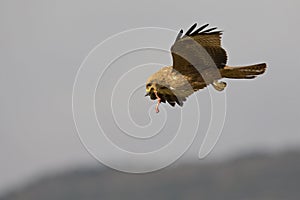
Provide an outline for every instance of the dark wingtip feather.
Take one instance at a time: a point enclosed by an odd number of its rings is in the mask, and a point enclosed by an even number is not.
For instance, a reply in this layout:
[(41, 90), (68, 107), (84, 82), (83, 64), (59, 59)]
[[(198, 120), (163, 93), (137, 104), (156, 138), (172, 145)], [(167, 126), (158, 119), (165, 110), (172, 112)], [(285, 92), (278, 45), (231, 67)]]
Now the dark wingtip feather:
[(194, 23), (188, 30), (184, 35), (182, 38), (183, 33), (184, 33), (182, 29), (181, 29), (176, 38), (175, 42), (183, 38), (191, 36), (201, 35), (210, 35), (217, 34), (222, 35), (223, 31), (215, 30), (218, 28), (216, 27), (210, 28), (205, 30), (209, 25), (208, 23), (203, 25), (195, 30), (193, 30), (197, 27), (197, 23)]
[(183, 106), (183, 102), (181, 101), (176, 101), (177, 104), (182, 107)]
[(194, 33), (198, 33), (204, 29), (208, 26), (210, 25), (208, 24), (209, 23), (205, 24), (200, 27), (196, 30), (195, 31)]
[(202, 33), (208, 33), (218, 28), (216, 27), (214, 27), (203, 31)]
[(206, 33), (204, 33), (208, 35), (217, 34), (222, 34), (224, 32), (220, 31), (215, 31)]
[(192, 25), (188, 30), (185, 35), (187, 35), (187, 36), (191, 34), (191, 33), (195, 28), (197, 25), (197, 23), (196, 23)]
[(178, 34), (175, 41), (179, 40), (183, 34), (183, 30), (181, 29)]
[(175, 106), (175, 102), (168, 101), (168, 102), (173, 108)]
[(175, 100), (178, 105), (181, 106), (183, 105), (183, 103), (182, 99), (175, 96)]

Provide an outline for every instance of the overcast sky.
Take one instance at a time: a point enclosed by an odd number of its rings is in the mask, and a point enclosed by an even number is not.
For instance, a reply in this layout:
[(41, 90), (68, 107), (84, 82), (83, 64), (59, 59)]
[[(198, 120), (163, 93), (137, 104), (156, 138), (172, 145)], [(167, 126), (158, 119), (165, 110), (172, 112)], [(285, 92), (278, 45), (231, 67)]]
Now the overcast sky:
[[(220, 140), (210, 156), (216, 159), (256, 151), (277, 151), (294, 148), (300, 145), (300, 138), (298, 122), (300, 118), (299, 97), (300, 51), (298, 46), (300, 42), (299, 14), (300, 2), (295, 0), (279, 1), (264, 0), (246, 1), (156, 1), (109, 1), (105, 3), (98, 1), (20, 1), (2, 0), (0, 4), (0, 88), (1, 94), (0, 133), (0, 193), (17, 184), (53, 171), (91, 165), (97, 163), (80, 142), (74, 124), (72, 114), (72, 89), (77, 71), (87, 54), (98, 44), (110, 36), (129, 29), (143, 27), (160, 27), (175, 30), (186, 29), (196, 21), (200, 24), (209, 23), (224, 30), (222, 43), (228, 54), (230, 66), (263, 62), (268, 64), (266, 75), (250, 81), (229, 81), (226, 89), (227, 109), (225, 124)], [(130, 69), (131, 61), (141, 59), (148, 55), (146, 62), (159, 62), (163, 64), (171, 64), (171, 58), (168, 53), (148, 52), (132, 54), (115, 63), (108, 75), (120, 72), (118, 76)], [(143, 89), (138, 89), (131, 100), (133, 117), (141, 124), (147, 123), (148, 111), (154, 103), (142, 96)], [(149, 42), (155, 37), (153, 44), (159, 44), (168, 49), (175, 33), (163, 31), (161, 36), (153, 36)], [(207, 89), (197, 94), (197, 98), (203, 98), (201, 115), (205, 121), (210, 111), (204, 107), (209, 102)], [(167, 117), (171, 124), (177, 120), (179, 108), (172, 110), (163, 105), (170, 112), (176, 113)], [(161, 66), (153, 66), (153, 70), (147, 66), (142, 76), (147, 77)], [(96, 96), (97, 104), (101, 104), (101, 81)], [(190, 150), (192, 155), (199, 147), (196, 143)], [(101, 110), (98, 106), (98, 118), (101, 120)], [(115, 44), (111, 49), (123, 48)], [(135, 83), (134, 75), (128, 83)], [(112, 78), (110, 84), (118, 80)], [(123, 90), (119, 95), (127, 95)], [(189, 100), (185, 104), (188, 110)], [(169, 40), (163, 38), (170, 35)], [(110, 55), (102, 54), (105, 58)], [(127, 67), (119, 71), (122, 66)], [(163, 114), (156, 117), (162, 118)], [(190, 115), (191, 120), (195, 117)]]

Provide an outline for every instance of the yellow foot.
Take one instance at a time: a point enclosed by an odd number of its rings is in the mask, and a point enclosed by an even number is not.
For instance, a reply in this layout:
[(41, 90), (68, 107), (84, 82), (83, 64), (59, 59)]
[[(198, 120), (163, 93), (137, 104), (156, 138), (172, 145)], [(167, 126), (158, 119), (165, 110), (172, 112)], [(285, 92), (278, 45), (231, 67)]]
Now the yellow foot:
[(225, 82), (219, 81), (221, 82), (216, 81), (215, 80), (212, 84), (214, 88), (218, 91), (223, 91), (225, 88), (227, 84)]

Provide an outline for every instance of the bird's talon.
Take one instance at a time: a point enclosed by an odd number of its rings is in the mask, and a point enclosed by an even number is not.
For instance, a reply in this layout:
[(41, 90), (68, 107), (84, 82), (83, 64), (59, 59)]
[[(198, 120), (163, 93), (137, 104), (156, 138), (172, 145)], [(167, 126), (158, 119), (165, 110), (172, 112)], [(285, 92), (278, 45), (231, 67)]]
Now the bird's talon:
[(155, 93), (155, 94), (158, 101), (155, 109), (157, 114), (158, 112), (159, 114), (159, 104), (161, 103), (161, 99), (158, 95), (156, 90)]
[(156, 110), (156, 113), (159, 113), (159, 104), (161, 103), (161, 99), (159, 97), (158, 100), (155, 110)]
[(159, 109), (157, 104), (156, 106), (156, 110), (155, 108), (157, 114), (158, 112), (159, 114)]

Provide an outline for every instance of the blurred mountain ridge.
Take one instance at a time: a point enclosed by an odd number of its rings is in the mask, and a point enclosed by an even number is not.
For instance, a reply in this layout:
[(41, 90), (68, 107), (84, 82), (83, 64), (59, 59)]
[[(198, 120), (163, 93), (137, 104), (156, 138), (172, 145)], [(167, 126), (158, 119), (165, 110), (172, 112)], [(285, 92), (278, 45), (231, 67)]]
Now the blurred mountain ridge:
[(10, 193), (0, 198), (0, 200), (36, 200), (40, 199), (47, 200), (65, 200), (69, 199), (76, 200), (120, 199), (125, 200), (139, 199), (146, 200), (160, 199), (169, 200), (185, 199), (226, 200), (266, 200), (270, 199), (275, 200), (296, 200), (300, 199), (300, 151), (287, 152), (274, 154), (252, 154), (225, 161), (220, 162), (178, 165), (175, 164), (165, 169), (156, 172), (144, 174), (127, 174), (106, 168), (104, 169), (95, 168), (85, 169), (80, 169), (73, 171), (45, 177), (27, 186)]

